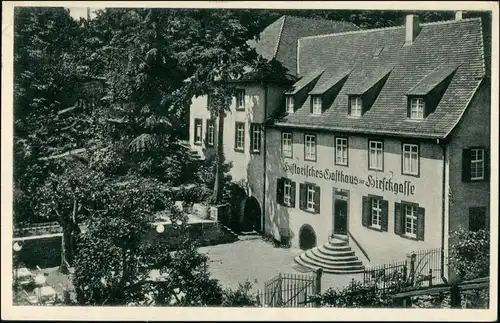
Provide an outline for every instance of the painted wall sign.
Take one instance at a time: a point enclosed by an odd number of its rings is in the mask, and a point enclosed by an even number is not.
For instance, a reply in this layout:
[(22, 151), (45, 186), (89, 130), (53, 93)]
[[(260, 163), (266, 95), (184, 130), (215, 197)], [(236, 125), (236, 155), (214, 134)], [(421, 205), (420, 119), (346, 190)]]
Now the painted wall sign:
[(364, 185), (368, 187), (377, 189), (383, 192), (388, 191), (393, 193), (396, 195), (401, 194), (405, 196), (415, 195), (415, 186), (409, 181), (398, 182), (386, 177), (381, 178), (375, 177), (372, 175), (368, 175), (366, 179), (358, 177), (358, 176), (345, 173), (341, 170), (321, 169), (316, 169), (315, 167), (307, 165), (305, 166), (299, 166), (295, 163), (291, 164), (285, 163), (284, 165), (285, 171), (293, 175), (301, 175), (307, 177), (330, 180), (336, 183), (343, 183), (355, 185)]

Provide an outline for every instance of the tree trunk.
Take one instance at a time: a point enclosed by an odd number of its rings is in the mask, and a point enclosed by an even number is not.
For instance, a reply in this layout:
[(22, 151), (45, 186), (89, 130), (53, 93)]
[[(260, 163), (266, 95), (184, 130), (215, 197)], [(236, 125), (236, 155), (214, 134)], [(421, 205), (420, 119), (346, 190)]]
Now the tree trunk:
[(68, 241), (70, 237), (70, 232), (71, 228), (65, 220), (62, 213), (59, 213), (56, 209), (56, 213), (57, 213), (59, 217), (59, 221), (63, 230), (63, 232), (61, 238), (61, 264), (59, 268), (60, 272), (65, 274), (69, 273), (69, 269), (70, 267), (68, 262), (67, 261), (67, 249)]
[(216, 164), (215, 177), (213, 195), (212, 197), (213, 203), (217, 205), (220, 201), (221, 191), (221, 176), (222, 178), (221, 170), (221, 166), (223, 158), (223, 140), (224, 118), (225, 114), (223, 110), (219, 112), (218, 121), (217, 141), (216, 160)]

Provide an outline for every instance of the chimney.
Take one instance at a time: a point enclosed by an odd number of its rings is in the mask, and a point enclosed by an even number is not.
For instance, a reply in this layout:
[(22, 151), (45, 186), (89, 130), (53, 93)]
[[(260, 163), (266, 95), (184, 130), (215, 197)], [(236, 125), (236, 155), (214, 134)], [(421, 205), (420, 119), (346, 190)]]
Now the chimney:
[(86, 16), (87, 20), (90, 20), (90, 7), (87, 7), (86, 10)]
[(457, 11), (455, 14), (455, 20), (462, 20), (463, 18), (463, 11)]
[(419, 20), (417, 15), (407, 15), (406, 17), (405, 32), (405, 45), (403, 46), (409, 46), (414, 42), (420, 31), (420, 25)]

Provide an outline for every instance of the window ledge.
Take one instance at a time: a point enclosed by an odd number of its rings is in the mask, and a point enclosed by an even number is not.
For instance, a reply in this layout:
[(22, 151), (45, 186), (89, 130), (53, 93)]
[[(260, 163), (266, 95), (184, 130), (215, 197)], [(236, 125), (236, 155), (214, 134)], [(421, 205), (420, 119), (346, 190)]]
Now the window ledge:
[(245, 107), (235, 107), (235, 111), (245, 111)]
[(401, 174), (407, 176), (415, 177), (418, 178), (420, 177), (419, 174), (415, 174), (402, 172)]
[(383, 168), (374, 168), (368, 167), (368, 170), (371, 171), (383, 172), (384, 171)]
[(305, 209), (303, 209), (301, 210), (307, 213), (314, 214), (318, 214), (314, 211), (316, 210)]
[(250, 153), (253, 154), (258, 154), (256, 155), (260, 154), (260, 150), (251, 150)]
[(372, 226), (368, 226), (365, 228), (367, 228), (374, 231), (381, 232), (387, 232), (385, 231), (380, 228)]
[(347, 163), (344, 164), (335, 162), (335, 165), (338, 166), (349, 167), (349, 164)]
[(347, 115), (347, 118), (350, 119), (358, 119), (362, 117), (362, 115), (358, 116), (352, 115)]
[(202, 146), (202, 142), (201, 141), (199, 142), (193, 142), (194, 145), (198, 146)]
[(425, 118), (420, 119), (416, 119), (408, 118), (405, 120), (409, 122), (414, 122), (418, 123), (426, 120), (425, 119)]
[(244, 148), (235, 148), (234, 151), (239, 152), (244, 152)]
[(400, 236), (400, 237), (408, 240), (417, 241), (422, 241), (424, 240), (420, 240), (415, 237), (412, 237), (405, 234), (402, 234), (398, 236)]

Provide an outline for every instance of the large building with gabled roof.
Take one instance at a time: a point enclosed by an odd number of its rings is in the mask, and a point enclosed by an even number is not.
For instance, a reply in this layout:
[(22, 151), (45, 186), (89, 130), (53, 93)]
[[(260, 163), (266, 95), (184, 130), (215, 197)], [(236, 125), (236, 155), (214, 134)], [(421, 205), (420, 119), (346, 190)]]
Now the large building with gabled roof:
[[(381, 264), (403, 259), (412, 252), (422, 250), (438, 250), (439, 273), (433, 274), (446, 279), (451, 275), (446, 261), (450, 242), (450, 232), (462, 228), (473, 230), (489, 227), (490, 78), (488, 58), (491, 44), (484, 36), (482, 22), (479, 18), (464, 19), (460, 11), (454, 20), (421, 24), (416, 15), (408, 15), (404, 26), (366, 30), (335, 31), (327, 34), (302, 36), (297, 39), (294, 62), (297, 79), (294, 84), (274, 84), (271, 92), (255, 83), (244, 88), (244, 96), (235, 98), (234, 115), (223, 126), (231, 133), (224, 137), (225, 150), (233, 151), (225, 157), (234, 163), (235, 169), (248, 184), (248, 197), (260, 207), (260, 213), (249, 211), (243, 218), (257, 214), (261, 219), (259, 230), (307, 251), (296, 258), (296, 262), (311, 269), (322, 267), (326, 272), (342, 274), (362, 271), (365, 265)], [(254, 123), (264, 124), (263, 131), (254, 132)], [(196, 138), (196, 121), (193, 117), (192, 138)], [(258, 159), (254, 149), (258, 145)]]

